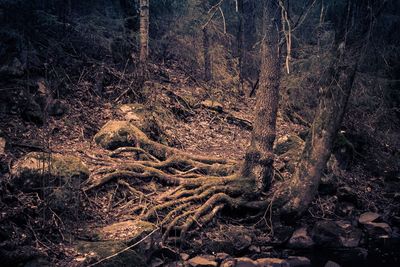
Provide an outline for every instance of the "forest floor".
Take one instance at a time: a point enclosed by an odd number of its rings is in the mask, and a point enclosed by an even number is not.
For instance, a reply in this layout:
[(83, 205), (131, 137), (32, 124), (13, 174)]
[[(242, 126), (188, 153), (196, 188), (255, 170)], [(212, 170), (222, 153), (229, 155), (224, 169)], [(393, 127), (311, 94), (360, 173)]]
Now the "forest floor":
[[(367, 244), (360, 243), (353, 247), (359, 249), (346, 254), (341, 247), (317, 256), (313, 249), (302, 247), (296, 248), (286, 246), (294, 230), (302, 226), (310, 228), (318, 221), (347, 221), (352, 225), (357, 224), (357, 219), (363, 212), (374, 211), (385, 220), (393, 215), (395, 202), (388, 193), (382, 177), (374, 177), (363, 170), (362, 165), (355, 163), (349, 171), (342, 169), (338, 193), (318, 196), (303, 219), (294, 226), (279, 225), (273, 228), (265, 216), (253, 221), (243, 220), (242, 215), (228, 210), (217, 216), (209, 225), (198, 225), (188, 238), (189, 245), (181, 246), (173, 241), (163, 246), (155, 245), (159, 243), (156, 237), (148, 244), (139, 246), (142, 256), (150, 266), (179, 266), (178, 262), (199, 255), (215, 256), (217, 252), (224, 252), (234, 257), (248, 257), (254, 259), (266, 257), (286, 258), (290, 255), (305, 255), (315, 260), (312, 265), (319, 266), (328, 260), (343, 260), (343, 255), (350, 255), (356, 262), (365, 256)], [(230, 123), (227, 113), (251, 122), (255, 99), (216, 88), (210, 88), (192, 80), (181, 72), (164, 67), (163, 71), (167, 73), (168, 81), (149, 81), (145, 86), (152, 88), (147, 106), (168, 109), (163, 117), (157, 119), (160, 127), (174, 146), (194, 155), (213, 156), (234, 160), (242, 160), (250, 139), (250, 131), (244, 127)], [(94, 230), (136, 218), (131, 210), (139, 201), (131, 196), (123, 185), (114, 181), (110, 182), (83, 195), (72, 217), (66, 218), (55, 213), (49, 218), (47, 213), (42, 213), (34, 196), (19, 192), (16, 200), (9, 197), (9, 203), (2, 203), (1, 223), (5, 222), (9, 227), (3, 227), (2, 231), (12, 229), (11, 240), (18, 246), (30, 245), (51, 260), (49, 265), (70, 266), (90, 265), (110, 255), (99, 256), (90, 251), (82, 252), (76, 246), (77, 241), (87, 242), (96, 241)], [(69, 111), (59, 119), (49, 116), (42, 127), (24, 121), (18, 115), (0, 116), (0, 124), (8, 143), (6, 161), (10, 167), (22, 156), (31, 151), (49, 151), (78, 157), (94, 172), (103, 166), (93, 158), (105, 158), (110, 153), (93, 142), (93, 137), (106, 122), (112, 120), (126, 120), (119, 110), (121, 104), (86, 94), (83, 88), (74, 93), (74, 97), (66, 101)], [(145, 192), (147, 203), (157, 203), (157, 196), (170, 189), (151, 180), (135, 185), (138, 190)], [(304, 126), (291, 122), (280, 115), (277, 122), (278, 138), (291, 134), (300, 135), (306, 130)], [(192, 100), (196, 108), (183, 115), (171, 109), (177, 102), (173, 95)], [(124, 240), (132, 234), (131, 225), (125, 225), (126, 229), (119, 224), (119, 230), (109, 233), (108, 240)], [(393, 253), (379, 252), (389, 262), (396, 257)], [(289, 178), (290, 172), (280, 167), (282, 178)], [(2, 191), (3, 197), (9, 193), (7, 183), (3, 183)], [(205, 100), (214, 101), (211, 108), (201, 104)], [(278, 158), (277, 166), (282, 165), (282, 158)], [(215, 103), (221, 103), (223, 112), (219, 106), (215, 109)], [(167, 95), (173, 91), (172, 98)], [(7, 173), (8, 181), (12, 179)], [(106, 264), (108, 260), (99, 264)], [(113, 255), (118, 253), (118, 248)]]

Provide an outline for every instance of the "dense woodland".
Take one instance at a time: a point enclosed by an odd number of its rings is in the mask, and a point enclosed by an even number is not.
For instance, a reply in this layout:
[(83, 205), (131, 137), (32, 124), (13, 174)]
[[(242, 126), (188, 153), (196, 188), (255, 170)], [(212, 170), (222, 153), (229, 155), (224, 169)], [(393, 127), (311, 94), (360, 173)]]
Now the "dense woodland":
[(275, 266), (295, 267), (308, 266), (400, 266), (400, 0), (86, 0), (0, 0), (0, 266), (192, 266), (250, 267)]

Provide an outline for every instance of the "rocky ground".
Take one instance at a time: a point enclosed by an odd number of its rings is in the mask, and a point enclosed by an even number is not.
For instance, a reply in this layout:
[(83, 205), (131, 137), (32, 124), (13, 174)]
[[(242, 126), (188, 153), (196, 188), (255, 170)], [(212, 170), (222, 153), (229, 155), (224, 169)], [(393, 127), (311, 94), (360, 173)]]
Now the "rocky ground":
[[(167, 186), (162, 186), (153, 179), (137, 182), (127, 179), (113, 180), (93, 190), (81, 192), (81, 188), (93, 173), (103, 168), (112, 150), (132, 143), (129, 124), (138, 127), (155, 141), (196, 154), (207, 156), (211, 155), (234, 160), (241, 160), (249, 140), (254, 99), (244, 96), (240, 98), (224, 91), (198, 84), (176, 70), (164, 69), (169, 81), (152, 81), (147, 83), (149, 102), (145, 104), (131, 103), (116, 103), (94, 96), (88, 97), (77, 91), (74, 98), (54, 103), (53, 112), (43, 113), (33, 105), (24, 109), (22, 118), (17, 111), (0, 117), (0, 150), (2, 174), (0, 228), (0, 256), (8, 266), (126, 266), (236, 266), (330, 266), (394, 266), (399, 263), (400, 241), (399, 236), (400, 216), (400, 180), (389, 180), (366, 172), (361, 158), (352, 158), (350, 167), (348, 143), (343, 144), (331, 159), (319, 190), (319, 194), (303, 219), (290, 226), (273, 223), (268, 216), (253, 217), (244, 211), (224, 210), (207, 225), (197, 225), (183, 245), (172, 240), (164, 244), (160, 243), (161, 234), (158, 224), (137, 220), (136, 207), (156, 205), (162, 193), (171, 189)], [(290, 121), (280, 114), (278, 124), (276, 179), (289, 179), (304, 142), (306, 128)]]

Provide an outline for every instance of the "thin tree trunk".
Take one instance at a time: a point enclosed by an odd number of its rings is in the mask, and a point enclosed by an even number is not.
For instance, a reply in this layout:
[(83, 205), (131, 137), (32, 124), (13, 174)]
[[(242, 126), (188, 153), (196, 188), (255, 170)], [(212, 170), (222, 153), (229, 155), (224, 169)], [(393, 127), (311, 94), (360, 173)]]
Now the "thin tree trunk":
[(149, 0), (140, 0), (140, 52), (139, 59), (141, 63), (143, 63), (147, 62), (148, 54), (149, 56)]
[(211, 60), (210, 47), (210, 43), (208, 31), (206, 26), (202, 28), (203, 34), (203, 46), (204, 66), (204, 76), (206, 81), (211, 81), (212, 79), (212, 69)]
[(238, 61), (239, 81), (239, 90), (238, 90), (240, 95), (243, 95), (243, 85), (244, 81), (243, 72), (243, 64), (245, 55), (244, 40), (244, 30), (243, 32), (244, 26), (244, 17), (243, 0), (237, 0), (238, 12), (238, 17), (239, 23), (238, 28), (237, 39), (239, 62)]
[(257, 92), (256, 111), (253, 130), (251, 138), (251, 143), (246, 153), (244, 163), (242, 169), (242, 175), (245, 177), (254, 177), (258, 191), (264, 191), (269, 189), (273, 175), (273, 145), (276, 135), (276, 124), (279, 96), (280, 74), (281, 69), (280, 58), (279, 40), (280, 12), (277, 0), (273, 0), (266, 3), (263, 21), (265, 37), (262, 42), (261, 59), (261, 65), (259, 85), (259, 89)]

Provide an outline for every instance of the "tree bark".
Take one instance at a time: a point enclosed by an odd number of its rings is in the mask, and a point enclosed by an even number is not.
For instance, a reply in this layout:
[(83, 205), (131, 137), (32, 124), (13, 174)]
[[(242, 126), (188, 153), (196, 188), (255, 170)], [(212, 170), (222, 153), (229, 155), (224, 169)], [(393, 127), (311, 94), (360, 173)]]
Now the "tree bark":
[[(256, 25), (255, 21), (256, 13), (256, 4), (254, 0), (237, 0), (238, 14), (238, 18), (239, 22), (237, 36), (237, 45), (239, 61), (238, 63), (239, 79), (239, 94), (243, 95), (244, 91), (244, 81), (247, 80), (248, 82), (253, 83), (254, 76), (257, 76), (258, 71), (255, 67), (255, 65), (258, 65), (252, 57), (250, 56), (252, 48), (255, 42), (256, 30)], [(253, 85), (250, 86), (253, 88)]]
[(350, 94), (355, 75), (356, 63), (347, 64), (343, 58), (339, 57), (334, 60), (326, 74), (328, 76), (325, 81), (321, 86), (320, 93), (321, 94), (317, 111), (301, 157), (294, 174), (289, 184), (285, 189), (287, 201), (280, 212), (286, 219), (292, 219), (296, 218), (306, 211), (309, 205), (314, 198), (317, 192), (321, 177), (331, 153), (333, 143), (337, 133), (341, 125)]
[(141, 63), (143, 63), (147, 62), (148, 54), (149, 56), (149, 0), (140, 0), (140, 52), (139, 59)]
[[(319, 103), (314, 120), (301, 157), (294, 174), (289, 183), (284, 185), (275, 200), (275, 205), (283, 219), (292, 220), (298, 217), (305, 212), (317, 193), (321, 177), (331, 153), (333, 142), (342, 123), (346, 108), (352, 89), (357, 67), (361, 54), (362, 47), (366, 44), (352, 43), (352, 50), (350, 47), (351, 40), (363, 40), (370, 29), (375, 14), (371, 14), (369, 5), (360, 4), (360, 8), (364, 11), (365, 16), (359, 16), (356, 18), (351, 18), (355, 6), (353, 2), (349, 1), (345, 2), (343, 1), (331, 10), (331, 15), (330, 19), (333, 23), (335, 28), (335, 44), (332, 51), (332, 61), (329, 67), (322, 77), (321, 82)], [(357, 19), (357, 27), (348, 25), (353, 19)]]
[(247, 150), (244, 163), (241, 171), (242, 177), (254, 177), (258, 191), (265, 191), (269, 189), (273, 175), (273, 163), (274, 159), (273, 152), (273, 145), (276, 135), (276, 125), (279, 97), (280, 73), (281, 69), (280, 58), (279, 40), (280, 16), (280, 12), (277, 0), (265, 2), (265, 8), (263, 21), (265, 37), (262, 42), (261, 55), (261, 65), (259, 87), (256, 97), (257, 97), (255, 110), (256, 112), (251, 139), (251, 143)]
[(211, 81), (212, 79), (212, 67), (211, 62), (210, 43), (209, 36), (207, 28), (207, 26), (204, 26), (202, 30), (203, 32), (203, 46), (204, 66), (204, 76), (206, 81)]

